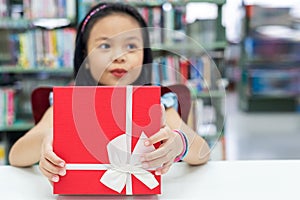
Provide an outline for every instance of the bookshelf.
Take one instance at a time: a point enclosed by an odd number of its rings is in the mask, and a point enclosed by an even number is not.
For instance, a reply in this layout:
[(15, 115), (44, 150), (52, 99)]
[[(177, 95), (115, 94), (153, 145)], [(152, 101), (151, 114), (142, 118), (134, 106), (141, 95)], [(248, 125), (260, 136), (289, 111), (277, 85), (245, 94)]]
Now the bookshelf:
[(30, 68), (24, 69), (23, 67), (19, 66), (14, 66), (14, 67), (6, 65), (2, 65), (0, 68), (0, 73), (10, 73), (21, 74), (38, 73), (45, 73), (62, 74), (62, 73), (67, 75), (72, 76), (73, 72), (73, 70), (71, 67), (55, 68), (49, 68), (45, 66), (39, 66), (34, 68)]
[(43, 85), (66, 85), (72, 80), (73, 70), (73, 55), (75, 36), (76, 31), (75, 26), (77, 22), (77, 0), (62, 0), (58, 1), (52, 0), (5, 0), (0, 2), (0, 96), (0, 130), (1, 142), (5, 141), (6, 156), (11, 145), (21, 136), (34, 125), (31, 110), (30, 96), (33, 89), (38, 86)]
[[(73, 53), (76, 29), (73, 25), (77, 22), (76, 13), (76, 0), (68, 1), (64, 0), (60, 1), (47, 1), (26, 0), (22, 1), (0, 1), (1, 10), (0, 14), (1, 18), (0, 27), (1, 44), (0, 51), (0, 86), (3, 90), (9, 88), (14, 91), (15, 115), (13, 116), (16, 121), (30, 118), (30, 104), (29, 106), (30, 94), (33, 88), (41, 84), (53, 85), (56, 84), (64, 84), (72, 79)], [(2, 123), (1, 126), (8, 128), (15, 125)], [(18, 106), (26, 104), (25, 109)], [(43, 10), (46, 5), (48, 10)], [(5, 99), (5, 96), (0, 98)]]
[(294, 19), (291, 15), (292, 6), (277, 7), (265, 5), (253, 4), (245, 6), (246, 13), (245, 22), (245, 37), (243, 44), (241, 62), (242, 71), (241, 76), (241, 80), (238, 86), (240, 108), (245, 111), (250, 112), (295, 112), (299, 111), (300, 99), (300, 59), (299, 55), (300, 43), (300, 30), (295, 28), (293, 23)]

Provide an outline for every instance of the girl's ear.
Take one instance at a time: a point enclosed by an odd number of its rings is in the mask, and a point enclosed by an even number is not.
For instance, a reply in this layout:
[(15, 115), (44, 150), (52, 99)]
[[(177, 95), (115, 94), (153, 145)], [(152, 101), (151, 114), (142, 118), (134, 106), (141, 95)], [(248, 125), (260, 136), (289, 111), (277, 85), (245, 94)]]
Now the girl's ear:
[(88, 60), (86, 59), (87, 53), (87, 52), (88, 51), (84, 50), (82, 51), (85, 64), (85, 68), (88, 69), (90, 68)]

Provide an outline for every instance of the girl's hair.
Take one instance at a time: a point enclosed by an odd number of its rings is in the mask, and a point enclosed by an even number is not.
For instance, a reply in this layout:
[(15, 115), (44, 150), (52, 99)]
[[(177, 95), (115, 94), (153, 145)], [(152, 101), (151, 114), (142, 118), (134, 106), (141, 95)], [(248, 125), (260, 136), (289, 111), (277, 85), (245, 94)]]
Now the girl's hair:
[[(87, 43), (91, 30), (93, 26), (98, 20), (110, 15), (117, 13), (127, 14), (132, 17), (137, 21), (141, 28), (143, 36), (144, 53), (144, 57), (142, 70), (140, 75), (137, 80), (132, 84), (136, 85), (147, 84), (151, 83), (151, 73), (152, 69), (151, 65), (152, 61), (152, 56), (149, 39), (149, 34), (147, 29), (147, 25), (143, 18), (136, 9), (131, 6), (125, 4), (117, 3), (99, 3), (91, 9), (79, 25), (78, 30), (77, 28), (76, 44), (74, 56), (74, 77), (77, 85), (93, 85), (98, 84), (92, 77), (90, 70), (85, 68), (81, 66), (87, 56)], [(77, 76), (79, 71), (80, 71), (80, 76)]]

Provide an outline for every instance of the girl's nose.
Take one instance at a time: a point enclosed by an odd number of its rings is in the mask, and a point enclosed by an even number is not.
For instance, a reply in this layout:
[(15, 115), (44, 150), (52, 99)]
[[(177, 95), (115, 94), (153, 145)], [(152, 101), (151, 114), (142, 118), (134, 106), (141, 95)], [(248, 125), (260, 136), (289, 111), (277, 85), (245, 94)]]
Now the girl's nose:
[(123, 54), (118, 56), (114, 59), (116, 62), (125, 62), (126, 61), (125, 54)]
[(126, 60), (126, 53), (123, 51), (119, 51), (115, 53), (114, 58), (114, 62), (125, 62)]

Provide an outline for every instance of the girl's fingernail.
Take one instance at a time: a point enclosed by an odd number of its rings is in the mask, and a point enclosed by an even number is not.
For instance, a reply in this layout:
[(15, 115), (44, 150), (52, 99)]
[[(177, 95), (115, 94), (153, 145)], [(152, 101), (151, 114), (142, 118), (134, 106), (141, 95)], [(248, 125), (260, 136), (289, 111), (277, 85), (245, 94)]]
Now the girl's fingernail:
[(66, 175), (66, 170), (64, 169), (59, 171), (59, 175), (63, 176)]
[(64, 167), (65, 165), (65, 163), (64, 162), (60, 162), (59, 165), (59, 166)]
[(148, 141), (146, 141), (144, 142), (145, 146), (149, 146), (150, 144), (150, 142)]
[(59, 176), (55, 175), (54, 175), (51, 180), (54, 182), (58, 182), (59, 180)]
[(161, 172), (159, 171), (155, 171), (155, 175), (161, 175)]

